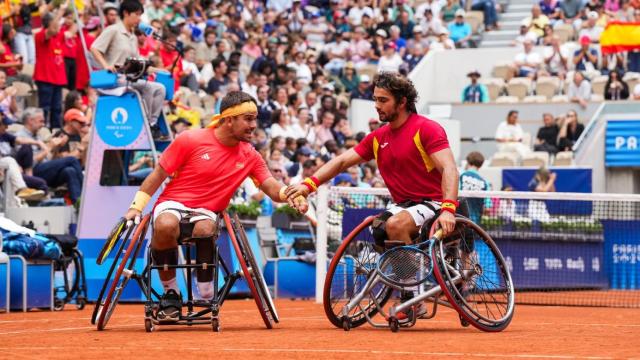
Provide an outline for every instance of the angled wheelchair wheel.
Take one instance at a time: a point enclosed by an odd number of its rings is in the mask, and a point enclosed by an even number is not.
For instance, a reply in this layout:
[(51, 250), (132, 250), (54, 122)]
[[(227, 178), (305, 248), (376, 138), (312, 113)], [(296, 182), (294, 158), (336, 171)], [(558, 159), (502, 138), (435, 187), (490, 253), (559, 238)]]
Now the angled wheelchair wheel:
[(275, 308), (271, 294), (261, 271), (261, 266), (259, 266), (251, 249), (250, 244), (243, 227), (237, 214), (234, 214), (234, 219), (237, 229), (239, 244), (245, 255), (246, 253), (247, 263), (252, 271), (252, 275), (254, 275), (256, 279), (256, 289), (260, 294), (264, 302), (267, 306), (269, 314), (274, 322), (279, 323), (279, 317)]
[(374, 317), (379, 311), (378, 305), (382, 308), (392, 295), (393, 290), (380, 282), (372, 288), (369, 294), (360, 301), (359, 306), (355, 306), (349, 313), (348, 318), (343, 316), (342, 309), (362, 291), (368, 279), (376, 273), (378, 254), (373, 248), (374, 240), (369, 228), (375, 217), (371, 216), (366, 219), (351, 232), (343, 241), (331, 260), (325, 280), (323, 294), (323, 304), (326, 316), (335, 327), (344, 329), (347, 322), (349, 328), (357, 327), (365, 323), (368, 317)]
[(260, 268), (256, 266), (251, 266), (251, 260), (255, 265), (255, 259), (250, 247), (244, 247), (241, 243), (239, 233), (244, 231), (239, 227), (239, 223), (232, 222), (227, 212), (222, 212), (223, 216), (229, 236), (237, 257), (245, 279), (265, 325), (269, 329), (273, 329), (273, 322), (277, 321), (273, 317), (274, 315), (277, 319), (277, 314), (271, 312), (268, 305), (270, 298), (267, 289), (267, 299), (262, 292), (258, 290), (262, 285), (255, 273), (260, 273)]
[(477, 225), (467, 218), (458, 215), (454, 232), (435, 244), (432, 254), (434, 265), (434, 274), (448, 301), (459, 314), (463, 324), (468, 323), (481, 330), (489, 332), (496, 332), (504, 330), (510, 323), (514, 314), (515, 300), (514, 287), (507, 264), (495, 243), (487, 233)]
[(142, 246), (149, 224), (151, 214), (147, 214), (136, 227), (128, 246), (120, 261), (106, 296), (100, 305), (98, 312), (97, 329), (102, 330), (105, 328), (118, 303), (119, 299), (129, 280), (134, 268), (138, 253)]
[(129, 240), (132, 233), (134, 229), (133, 225), (127, 230), (123, 241), (121, 241), (116, 252), (114, 254), (114, 258), (112, 263), (110, 267), (104, 282), (102, 286), (95, 304), (91, 319), (91, 324), (95, 326), (104, 298), (104, 296), (109, 285), (114, 271), (119, 263), (119, 259), (124, 252), (124, 248)]

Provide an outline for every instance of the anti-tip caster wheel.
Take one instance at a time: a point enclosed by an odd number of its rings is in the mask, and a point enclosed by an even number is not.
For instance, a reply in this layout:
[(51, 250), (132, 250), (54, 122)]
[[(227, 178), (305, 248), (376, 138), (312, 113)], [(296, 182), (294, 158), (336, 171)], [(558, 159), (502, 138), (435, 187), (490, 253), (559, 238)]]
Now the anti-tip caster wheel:
[(390, 317), (389, 320), (389, 327), (392, 332), (394, 332), (394, 333), (399, 331), (400, 325), (398, 319), (394, 317)]
[(154, 326), (152, 320), (150, 319), (145, 319), (145, 331), (148, 332), (152, 332), (154, 330)]
[(466, 319), (461, 316), (458, 318), (460, 319), (460, 323), (462, 327), (469, 327), (470, 325), (470, 324)]
[(342, 327), (344, 331), (349, 331), (351, 328), (352, 327), (350, 319), (347, 317), (343, 317), (342, 320)]
[(220, 324), (219, 319), (215, 318), (212, 318), (211, 322), (212, 326), (212, 331), (216, 332), (220, 332)]
[(76, 306), (77, 310), (83, 310), (85, 308), (86, 302), (86, 300), (83, 296), (82, 298), (78, 298), (76, 301)]
[(54, 311), (62, 311), (64, 308), (65, 304), (64, 300), (57, 298), (55, 298), (54, 301)]

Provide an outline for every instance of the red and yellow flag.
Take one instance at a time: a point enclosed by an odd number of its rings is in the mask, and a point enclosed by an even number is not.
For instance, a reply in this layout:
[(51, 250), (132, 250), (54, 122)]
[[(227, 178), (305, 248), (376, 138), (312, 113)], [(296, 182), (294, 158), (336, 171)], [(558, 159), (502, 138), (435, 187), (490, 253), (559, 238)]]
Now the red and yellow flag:
[(613, 21), (608, 23), (604, 31), (601, 35), (600, 40), (601, 50), (603, 55), (633, 50), (640, 49), (640, 22), (627, 22)]

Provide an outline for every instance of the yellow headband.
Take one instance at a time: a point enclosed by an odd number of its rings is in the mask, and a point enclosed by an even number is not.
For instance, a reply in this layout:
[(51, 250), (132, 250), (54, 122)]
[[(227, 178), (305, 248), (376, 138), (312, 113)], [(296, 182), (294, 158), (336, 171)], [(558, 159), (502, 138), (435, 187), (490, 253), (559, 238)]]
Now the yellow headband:
[(257, 112), (257, 107), (253, 101), (247, 101), (238, 105), (228, 108), (221, 113), (214, 116), (211, 122), (207, 127), (214, 127), (218, 125), (221, 119), (229, 117), (236, 116), (247, 113), (253, 113)]

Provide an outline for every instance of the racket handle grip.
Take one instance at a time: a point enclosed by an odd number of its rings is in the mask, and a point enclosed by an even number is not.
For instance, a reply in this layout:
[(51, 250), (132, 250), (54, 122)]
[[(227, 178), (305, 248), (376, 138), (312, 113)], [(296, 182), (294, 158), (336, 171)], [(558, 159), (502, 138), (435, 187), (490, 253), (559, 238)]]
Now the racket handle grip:
[(443, 234), (443, 230), (442, 229), (438, 229), (433, 235), (433, 237), (439, 240), (441, 239)]

